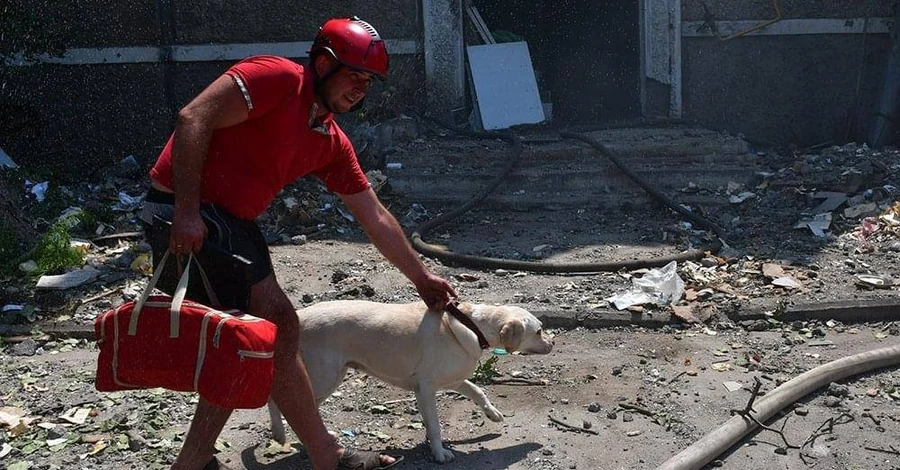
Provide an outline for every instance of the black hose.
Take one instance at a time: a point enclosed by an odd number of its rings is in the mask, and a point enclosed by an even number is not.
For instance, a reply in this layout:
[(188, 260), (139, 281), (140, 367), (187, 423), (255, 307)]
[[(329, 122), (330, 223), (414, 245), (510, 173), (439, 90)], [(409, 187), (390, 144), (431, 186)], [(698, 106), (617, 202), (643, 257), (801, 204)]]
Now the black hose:
[[(499, 138), (509, 142), (511, 146), (507, 162), (500, 174), (496, 177), (481, 191), (461, 207), (422, 224), (410, 235), (411, 243), (417, 251), (427, 256), (452, 264), (477, 269), (504, 269), (543, 273), (575, 273), (628, 270), (663, 266), (673, 261), (679, 262), (701, 259), (709, 252), (715, 253), (719, 251), (722, 245), (718, 239), (708, 246), (668, 256), (647, 259), (586, 263), (553, 263), (512, 260), (455, 253), (440, 246), (427, 243), (423, 239), (433, 229), (459, 217), (482, 201), (503, 182), (516, 165), (523, 151), (521, 139), (513, 133), (505, 132), (481, 132), (463, 131), (438, 123), (444, 127), (469, 137), (494, 139)], [(713, 223), (683, 208), (674, 201), (651, 186), (625, 165), (602, 144), (583, 135), (572, 133), (561, 133), (562, 137), (580, 140), (588, 143), (608, 158), (630, 178), (653, 197), (671, 209), (691, 220), (696, 224), (712, 231), (719, 237), (723, 237), (723, 231)], [(634, 124), (619, 124), (608, 127), (632, 127)]]

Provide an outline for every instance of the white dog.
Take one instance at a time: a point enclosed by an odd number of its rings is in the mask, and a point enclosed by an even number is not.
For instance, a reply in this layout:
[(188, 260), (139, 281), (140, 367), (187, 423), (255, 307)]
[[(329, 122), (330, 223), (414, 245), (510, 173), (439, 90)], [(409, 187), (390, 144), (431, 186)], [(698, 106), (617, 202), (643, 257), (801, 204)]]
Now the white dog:
[[(397, 387), (415, 392), (434, 459), (442, 464), (454, 458), (453, 453), (443, 447), (435, 393), (442, 389), (453, 389), (475, 402), (490, 420), (501, 422), (504, 416), (490, 403), (483, 390), (466, 379), (472, 376), (482, 352), (476, 334), (448, 313), (429, 311), (424, 303), (392, 304), (348, 300), (325, 302), (298, 311), (301, 328), (300, 351), (319, 405), (335, 391), (345, 376), (348, 367), (367, 373)], [(521, 307), (477, 305), (462, 303), (458, 308), (473, 320), (486, 338), (491, 347), (527, 353), (544, 354), (551, 352), (553, 342), (543, 334), (540, 320)], [(273, 438), (283, 443), (286, 438), (280, 412), (270, 399), (269, 406)]]

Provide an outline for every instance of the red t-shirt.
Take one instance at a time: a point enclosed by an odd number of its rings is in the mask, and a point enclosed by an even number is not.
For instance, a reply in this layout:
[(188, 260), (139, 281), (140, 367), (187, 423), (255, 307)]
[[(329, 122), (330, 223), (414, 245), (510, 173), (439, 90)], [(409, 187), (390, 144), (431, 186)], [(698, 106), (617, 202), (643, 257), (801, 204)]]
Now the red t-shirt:
[[(313, 75), (303, 66), (284, 58), (269, 56), (258, 56), (246, 59), (236, 64), (227, 71), (241, 90), (250, 109), (248, 120), (233, 126), (214, 131), (203, 171), (201, 186), (201, 202), (218, 204), (239, 218), (253, 220), (265, 211), (279, 191), (298, 178), (310, 174), (320, 178), (330, 191), (340, 194), (355, 194), (368, 188), (369, 184), (357, 161), (355, 152), (348, 138), (329, 114), (323, 119), (324, 127), (311, 128), (311, 113), (315, 100)], [(151, 178), (166, 187), (172, 188), (172, 141), (171, 137), (150, 172)]]

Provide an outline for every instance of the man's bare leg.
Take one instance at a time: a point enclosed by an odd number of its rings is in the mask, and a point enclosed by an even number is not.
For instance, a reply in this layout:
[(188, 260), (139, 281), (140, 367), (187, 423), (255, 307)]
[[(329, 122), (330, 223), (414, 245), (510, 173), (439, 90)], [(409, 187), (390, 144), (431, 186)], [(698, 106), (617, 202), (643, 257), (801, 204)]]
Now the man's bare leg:
[[(275, 374), (271, 395), (289, 425), (294, 431), (304, 445), (315, 470), (334, 470), (343, 451), (333, 436), (328, 433), (320, 415), (308, 374), (298, 352), (299, 342), (299, 322), (295, 309), (276, 281), (274, 274), (270, 275), (252, 287), (249, 313), (274, 322), (278, 328), (275, 350)], [(381, 456), (382, 466), (395, 462), (391, 456)]]
[(200, 470), (213, 459), (216, 440), (231, 414), (232, 410), (218, 407), (211, 405), (201, 397), (183, 445), (171, 470)]

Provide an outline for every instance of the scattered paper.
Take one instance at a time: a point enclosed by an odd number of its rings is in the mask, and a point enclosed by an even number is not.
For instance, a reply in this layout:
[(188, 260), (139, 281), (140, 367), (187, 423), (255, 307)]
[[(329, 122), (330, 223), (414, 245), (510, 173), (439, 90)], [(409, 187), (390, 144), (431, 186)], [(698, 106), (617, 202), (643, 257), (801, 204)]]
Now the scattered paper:
[(85, 423), (87, 418), (90, 414), (91, 410), (90, 408), (71, 408), (61, 415), (59, 418), (72, 424), (80, 425)]
[(739, 390), (740, 390), (744, 387), (741, 383), (733, 381), (728, 381), (723, 383), (723, 385), (729, 392), (733, 392)]
[(27, 191), (31, 194), (33, 194), (38, 202), (43, 202), (46, 197), (46, 193), (49, 187), (49, 182), (45, 182), (33, 184), (30, 181), (26, 180), (25, 183)]
[(640, 278), (632, 277), (632, 286), (629, 291), (615, 295), (605, 299), (620, 310), (636, 305), (649, 304), (664, 306), (673, 304), (680, 300), (684, 292), (684, 282), (677, 273), (677, 263), (673, 261), (663, 267), (652, 269)]
[(802, 284), (793, 278), (789, 276), (785, 276), (771, 280), (772, 284), (780, 287), (784, 287), (790, 289), (794, 289), (801, 288)]
[(738, 194), (730, 196), (729, 201), (732, 204), (739, 204), (745, 201), (750, 198), (754, 197), (756, 195), (752, 192), (742, 192)]
[(825, 237), (825, 232), (829, 229), (832, 219), (832, 213), (824, 213), (822, 214), (818, 214), (811, 218), (800, 219), (794, 226), (795, 229), (809, 228), (816, 237)]
[(43, 289), (67, 289), (85, 284), (93, 281), (99, 276), (100, 271), (90, 266), (87, 266), (79, 270), (71, 271), (61, 275), (41, 276), (36, 284), (36, 288)]

